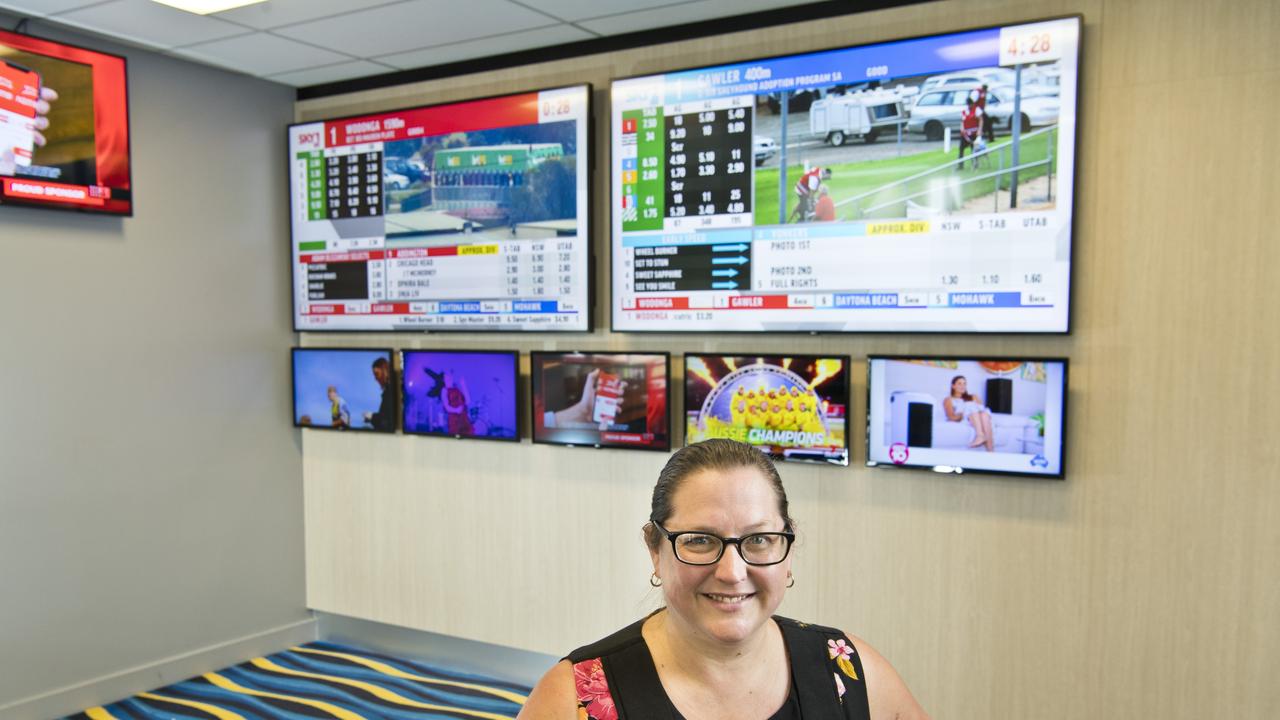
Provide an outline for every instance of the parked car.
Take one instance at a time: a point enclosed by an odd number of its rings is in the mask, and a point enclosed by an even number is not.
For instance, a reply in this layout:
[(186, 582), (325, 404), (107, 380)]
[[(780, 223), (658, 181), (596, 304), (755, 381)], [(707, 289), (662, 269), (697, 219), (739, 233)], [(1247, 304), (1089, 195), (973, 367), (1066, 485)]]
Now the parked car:
[[(945, 73), (929, 77), (920, 86), (921, 94), (937, 89), (963, 88), (971, 91), (984, 84), (990, 87), (1001, 85), (1014, 86), (1016, 78), (1016, 72), (1010, 68), (991, 67)], [(1038, 68), (1025, 68), (1022, 77), (1022, 89), (1024, 97), (1043, 95), (1058, 95), (1057, 83), (1049, 82), (1049, 71)]]
[(753, 153), (755, 166), (759, 167), (778, 152), (778, 147), (776, 141), (772, 138), (767, 136), (753, 135)]
[[(968, 89), (942, 87), (921, 94), (912, 109), (907, 126), (908, 132), (924, 133), (928, 140), (941, 140), (947, 127), (958, 133), (961, 126), (961, 115), (966, 107)], [(1021, 101), (1021, 128), (1024, 132), (1036, 127), (1055, 123), (1059, 115), (1059, 101), (1057, 97), (1042, 95), (1028, 96), (1024, 94)], [(1009, 86), (993, 86), (988, 89), (986, 112), (992, 117), (994, 129), (1001, 131), (1012, 131), (1013, 88)]]
[(409, 178), (402, 174), (392, 172), (388, 169), (384, 169), (383, 176), (383, 184), (384, 190), (402, 190), (408, 188), (411, 184)]

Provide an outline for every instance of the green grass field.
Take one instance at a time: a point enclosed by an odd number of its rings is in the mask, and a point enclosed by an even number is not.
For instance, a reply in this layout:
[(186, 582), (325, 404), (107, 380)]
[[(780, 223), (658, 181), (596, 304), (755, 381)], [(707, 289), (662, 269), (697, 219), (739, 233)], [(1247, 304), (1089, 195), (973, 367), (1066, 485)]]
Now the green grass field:
[[(946, 164), (956, 158), (957, 147), (953, 145), (952, 152), (944, 156), (940, 151), (931, 151), (898, 158), (832, 165), (833, 177), (826, 182), (835, 203)], [(755, 172), (755, 199), (754, 222), (757, 226), (779, 223), (778, 168), (757, 168)], [(995, 171), (999, 164), (996, 151), (988, 157), (988, 166), (974, 170), (967, 166), (956, 172), (942, 171), (859, 201), (856, 205), (865, 208), (925, 190), (930, 182), (945, 177), (965, 178)], [(851, 204), (837, 207), (837, 216), (841, 221), (867, 218), (896, 218), (904, 216), (903, 204), (897, 203), (865, 216)], [(1051, 136), (1056, 138), (1056, 133), (1047, 133), (1022, 141), (1021, 163), (1045, 159)], [(990, 194), (995, 190), (996, 178), (961, 185), (957, 205), (973, 198)], [(793, 211), (796, 201), (794, 192), (791, 188), (803, 172), (803, 167), (796, 165), (788, 168), (787, 213)], [(1010, 142), (1008, 137), (997, 140), (992, 147), (1004, 157), (1004, 167), (1010, 166)], [(1043, 166), (1019, 172), (1020, 182), (1045, 174), (1048, 167)], [(917, 203), (927, 204), (928, 197), (916, 198)], [(1000, 187), (1007, 190), (1007, 176)]]

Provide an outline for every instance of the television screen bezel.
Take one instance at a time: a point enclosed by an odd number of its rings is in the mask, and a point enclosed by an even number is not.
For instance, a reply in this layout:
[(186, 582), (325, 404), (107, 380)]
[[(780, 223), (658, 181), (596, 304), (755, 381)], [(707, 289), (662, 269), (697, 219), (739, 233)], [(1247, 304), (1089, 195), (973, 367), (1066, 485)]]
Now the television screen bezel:
[[(903, 354), (887, 355), (876, 354), (867, 356), (866, 367), (866, 431), (864, 449), (864, 463), (866, 467), (880, 469), (900, 469), (932, 472), (936, 474), (957, 477), (974, 474), (1056, 480), (1065, 480), (1067, 461), (1067, 427), (1069, 392), (1069, 357), (976, 355), (925, 355)], [(1001, 361), (1061, 363), (1063, 368), (1062, 383), (1062, 401), (1060, 417), (1059, 462), (1057, 474), (975, 468), (967, 468), (956, 466), (940, 466), (906, 463), (900, 464), (888, 463), (872, 460), (870, 456), (873, 400), (872, 385), (872, 364), (873, 360), (935, 360), (965, 362)]]
[[(291, 401), (293, 426), (300, 429), (329, 431), (346, 433), (351, 432), (366, 434), (392, 435), (397, 433), (402, 413), (400, 409), (401, 401), (397, 376), (399, 371), (396, 367), (396, 350), (392, 348), (360, 347), (331, 347), (295, 346), (291, 349)], [(393, 416), (397, 419), (397, 427), (390, 430), (381, 430), (350, 427), (342, 428), (320, 425), (302, 425), (298, 423), (296, 357), (300, 351), (351, 352), (379, 353), (386, 352), (392, 376), (388, 381), (389, 386), (394, 387), (393, 400), (395, 407)]]
[[(0, 208), (7, 206), (65, 211), (96, 216), (130, 218), (134, 216), (137, 199), (134, 181), (132, 151), (134, 146), (132, 140), (132, 124), (129, 93), (130, 79), (127, 56), (26, 32), (19, 32), (7, 29), (0, 29), (0, 34), (7, 34), (62, 46), (119, 60), (122, 65), (124, 95), (123, 106), (126, 146), (125, 154), (128, 177), (128, 190), (130, 194), (127, 211), (117, 211), (49, 202), (42, 202), (0, 197)], [(6, 44), (1, 36), (0, 44)], [(95, 162), (98, 157), (95, 149)], [(32, 53), (44, 55), (48, 53)]]
[(704, 352), (685, 352), (682, 359), (684, 363), (683, 396), (684, 412), (681, 419), (684, 447), (688, 446), (687, 424), (689, 409), (689, 357), (742, 358), (773, 357), (819, 359), (838, 359), (843, 361), (848, 396), (845, 400), (844, 433), (846, 455), (843, 463), (827, 460), (792, 458), (768, 452), (760, 446), (750, 445), (777, 462), (784, 462), (797, 464), (846, 468), (852, 466), (853, 454), (852, 439), (850, 435), (850, 410), (852, 406), (852, 359), (850, 355), (835, 353), (783, 353), (771, 352), (746, 353)]
[(537, 94), (580, 87), (585, 89), (586, 99), (585, 138), (587, 146), (586, 167), (586, 218), (584, 229), (587, 254), (585, 272), (587, 285), (586, 328), (580, 330), (557, 328), (522, 329), (473, 327), (391, 328), (305, 328), (299, 326), (298, 299), (293, 274), (296, 270), (293, 256), (294, 232), (294, 214), (292, 204), (292, 174), (289, 180), (289, 234), (286, 250), (290, 267), (291, 321), (294, 332), (327, 332), (347, 334), (372, 333), (394, 333), (417, 334), (477, 332), (488, 334), (497, 333), (511, 333), (516, 336), (528, 334), (535, 336), (557, 333), (576, 335), (594, 332), (596, 328), (595, 313), (597, 282), (595, 269), (596, 259), (594, 233), (595, 213), (592, 209), (596, 194), (594, 184), (597, 144), (594, 133), (595, 111), (593, 96), (595, 89), (591, 82), (577, 83), (464, 98), (443, 102), (404, 106), (339, 116), (319, 118), (288, 124), (285, 128), (285, 168), (293, 161), (290, 146), (290, 136), (292, 128), (309, 124), (335, 122), (368, 116), (442, 107), (527, 94)]
[[(520, 360), (518, 350), (429, 349), (415, 348), (404, 348), (399, 350), (400, 360), (400, 425), (402, 433), (409, 436), (436, 437), (464, 440), (477, 440), (497, 442), (519, 443), (522, 439), (522, 433), (519, 424), (521, 415)], [(512, 382), (515, 428), (514, 437), (501, 437), (457, 434), (445, 432), (431, 432), (410, 430), (405, 416), (408, 393), (404, 386), (408, 356), (413, 354), (482, 355), (505, 355), (512, 358)]]
[(926, 336), (934, 335), (983, 336), (1030, 336), (1041, 337), (1070, 336), (1073, 330), (1075, 273), (1079, 218), (1080, 139), (1083, 116), (1081, 109), (1083, 101), (1080, 94), (1085, 30), (1084, 13), (1069, 13), (1023, 20), (974, 26), (941, 32), (902, 36), (851, 45), (840, 45), (799, 52), (746, 57), (708, 64), (672, 68), (611, 78), (609, 87), (610, 109), (608, 144), (611, 156), (616, 132), (612, 102), (614, 84), (623, 81), (682, 73), (739, 64), (805, 56), (992, 29), (1074, 19), (1078, 26), (1076, 45), (1075, 131), (1072, 143), (1074, 158), (1071, 180), (1073, 190), (1069, 239), (1065, 329), (1044, 331), (1016, 330), (981, 331), (896, 329), (838, 330), (789, 330), (783, 329), (753, 330), (679, 329), (617, 329), (617, 289), (614, 281), (615, 239), (613, 235), (615, 214), (614, 183), (612, 159), (608, 171), (608, 232), (605, 240), (608, 250), (608, 268), (610, 283), (609, 330), (616, 333), (658, 334), (667, 333), (675, 334), (748, 335), (775, 334), (821, 336), (845, 336), (892, 333)]
[[(528, 404), (531, 440), (534, 444), (601, 449), (655, 452), (670, 452), (673, 445), (673, 435), (672, 388), (671, 353), (666, 351), (600, 350), (580, 350), (544, 351), (532, 350), (530, 354), (530, 400)], [(562, 357), (575, 355), (584, 356), (609, 356), (624, 355), (662, 357), (665, 364), (665, 409), (667, 429), (665, 445), (661, 446), (649, 446), (603, 443), (571, 443), (539, 438), (537, 430), (536, 401), (539, 382), (537, 357)]]

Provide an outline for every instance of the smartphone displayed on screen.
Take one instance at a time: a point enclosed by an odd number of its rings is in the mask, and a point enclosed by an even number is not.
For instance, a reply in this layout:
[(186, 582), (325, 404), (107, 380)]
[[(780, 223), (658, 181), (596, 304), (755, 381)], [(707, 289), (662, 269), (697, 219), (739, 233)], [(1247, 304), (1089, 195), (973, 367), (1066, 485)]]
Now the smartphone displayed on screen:
[(608, 424), (612, 423), (618, 414), (622, 399), (623, 381), (616, 374), (601, 370), (596, 381), (597, 386), (593, 417), (593, 422)]
[(36, 105), (40, 98), (41, 77), (38, 73), (15, 63), (0, 60), (0, 154), (11, 151), (15, 165), (26, 167), (31, 166), (34, 148)]

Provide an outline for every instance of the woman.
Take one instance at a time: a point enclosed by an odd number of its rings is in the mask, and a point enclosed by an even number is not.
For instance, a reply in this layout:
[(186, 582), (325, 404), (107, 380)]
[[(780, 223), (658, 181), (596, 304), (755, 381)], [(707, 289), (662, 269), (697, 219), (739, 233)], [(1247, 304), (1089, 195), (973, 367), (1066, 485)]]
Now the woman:
[(834, 629), (800, 623), (773, 615), (791, 583), (790, 553), (794, 524), (789, 516), (786, 495), (773, 463), (755, 448), (732, 440), (712, 439), (683, 448), (671, 457), (654, 488), (650, 520), (642, 529), (654, 568), (650, 583), (661, 588), (667, 607), (597, 643), (578, 649), (550, 670), (535, 687), (519, 717), (528, 720), (650, 720), (656, 718), (771, 720), (845, 718), (906, 720), (927, 717), (889, 663), (865, 642)]
[(956, 376), (952, 379), (950, 395), (943, 401), (944, 409), (948, 420), (954, 422), (968, 421), (975, 430), (975, 437), (968, 447), (972, 448), (983, 446), (990, 453), (994, 448), (994, 435), (990, 413), (978, 396), (968, 393), (967, 388), (967, 379), (963, 376)]

